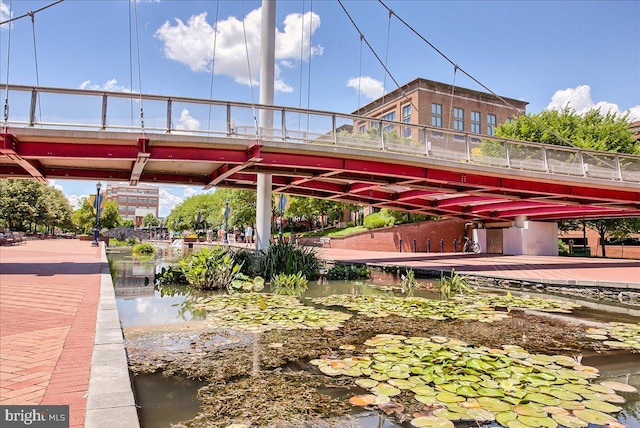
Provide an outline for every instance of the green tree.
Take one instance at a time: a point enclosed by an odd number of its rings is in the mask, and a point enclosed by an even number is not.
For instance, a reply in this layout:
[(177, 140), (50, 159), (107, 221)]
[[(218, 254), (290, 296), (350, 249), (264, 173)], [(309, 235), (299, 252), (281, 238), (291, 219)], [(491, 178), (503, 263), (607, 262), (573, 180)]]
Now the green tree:
[(143, 227), (154, 226), (159, 226), (159, 221), (156, 216), (152, 213), (148, 213), (143, 219), (142, 221), (142, 225)]
[(520, 116), (509, 122), (505, 122), (496, 128), (496, 135), (499, 137), (550, 144), (567, 146), (567, 141), (573, 146), (584, 149), (616, 152), (630, 154), (640, 154), (640, 145), (637, 144), (627, 115), (622, 116), (614, 113), (602, 114), (599, 109), (592, 110), (583, 115), (579, 115), (574, 109), (567, 107), (562, 110), (545, 110), (540, 113)]
[(33, 180), (19, 180), (1, 179), (0, 184), (0, 221), (4, 226), (14, 230), (24, 231), (38, 229), (45, 231), (52, 231), (56, 228), (69, 229), (71, 225), (71, 207), (68, 201), (60, 191), (46, 184)]
[[(597, 109), (592, 110), (583, 115), (577, 114), (575, 110), (567, 107), (562, 110), (546, 110), (538, 114), (533, 115), (521, 116), (511, 122), (505, 123), (496, 128), (496, 135), (500, 137), (558, 145), (567, 145), (566, 140), (572, 145), (583, 149), (615, 152), (640, 155), (640, 144), (637, 144), (628, 119), (628, 115), (621, 116), (614, 113), (603, 114)], [(597, 230), (600, 236), (600, 243), (604, 256), (606, 256), (606, 242), (609, 237), (624, 237), (629, 233), (638, 232), (638, 219), (607, 219), (605, 220), (590, 220), (586, 222), (588, 227)], [(561, 230), (576, 229), (576, 223), (565, 223), (560, 226)]]
[[(95, 225), (96, 216), (95, 209), (91, 201), (88, 197), (82, 198), (80, 208), (73, 212), (72, 219), (75, 226), (78, 232), (86, 234), (91, 233)], [(119, 213), (119, 207), (117, 203), (113, 201), (106, 201), (101, 209), (100, 222), (101, 228), (111, 229), (121, 224), (122, 219)]]

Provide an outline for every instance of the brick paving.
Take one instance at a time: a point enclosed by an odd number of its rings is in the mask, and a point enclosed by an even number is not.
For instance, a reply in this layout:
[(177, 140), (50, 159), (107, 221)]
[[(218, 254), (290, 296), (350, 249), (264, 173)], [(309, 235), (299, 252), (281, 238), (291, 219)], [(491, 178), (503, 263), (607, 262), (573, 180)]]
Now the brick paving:
[(0, 247), (0, 404), (65, 404), (70, 406), (70, 427), (84, 427), (86, 403), (90, 374), (100, 288), (101, 250), (87, 241), (71, 240), (34, 240), (18, 246)]

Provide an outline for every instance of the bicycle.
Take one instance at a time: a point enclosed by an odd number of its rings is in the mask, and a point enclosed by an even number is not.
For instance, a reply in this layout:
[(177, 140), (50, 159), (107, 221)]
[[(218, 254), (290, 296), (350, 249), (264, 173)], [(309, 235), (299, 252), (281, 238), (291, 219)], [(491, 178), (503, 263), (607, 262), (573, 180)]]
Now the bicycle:
[(463, 253), (476, 253), (476, 254), (480, 252), (480, 246), (478, 242), (470, 240), (468, 237), (464, 237), (465, 241), (464, 245), (463, 246)]

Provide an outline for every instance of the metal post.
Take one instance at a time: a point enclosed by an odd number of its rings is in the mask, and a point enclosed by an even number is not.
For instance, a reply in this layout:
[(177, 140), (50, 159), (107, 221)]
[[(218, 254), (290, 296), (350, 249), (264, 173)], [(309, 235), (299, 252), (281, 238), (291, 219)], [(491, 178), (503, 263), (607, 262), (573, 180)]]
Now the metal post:
[(416, 239), (413, 239), (413, 252), (416, 253), (417, 251), (417, 244)]
[(453, 252), (456, 253), (457, 251), (457, 239), (454, 238), (453, 243)]
[(99, 181), (96, 185), (96, 196), (95, 201), (96, 215), (94, 231), (94, 239), (91, 246), (99, 246), (99, 242), (100, 220), (100, 194), (101, 184)]
[(430, 239), (428, 239), (427, 242), (427, 253), (430, 253)]
[(279, 194), (279, 202), (278, 207), (280, 212), (279, 233), (279, 242), (282, 243), (283, 239), (283, 217), (284, 203), (283, 194)]
[(223, 243), (228, 243), (228, 219), (230, 214), (229, 203), (228, 197), (225, 202), (224, 216), (225, 220), (225, 225), (224, 229), (225, 233), (224, 234)]
[(403, 248), (403, 241), (401, 238), (399, 241), (399, 252), (402, 252), (403, 251), (402, 246)]
[(440, 241), (440, 252), (443, 253), (444, 251), (444, 241), (442, 238)]
[[(276, 4), (275, 0), (262, 0), (261, 23), (261, 57), (260, 80), (260, 104), (272, 105), (274, 100), (275, 52), (275, 32)], [(256, 226), (257, 237), (256, 244), (256, 250), (263, 250), (268, 249), (271, 233), (272, 175), (264, 173), (257, 173)], [(271, 137), (273, 125), (273, 110), (260, 109), (259, 125), (265, 132), (265, 137)]]

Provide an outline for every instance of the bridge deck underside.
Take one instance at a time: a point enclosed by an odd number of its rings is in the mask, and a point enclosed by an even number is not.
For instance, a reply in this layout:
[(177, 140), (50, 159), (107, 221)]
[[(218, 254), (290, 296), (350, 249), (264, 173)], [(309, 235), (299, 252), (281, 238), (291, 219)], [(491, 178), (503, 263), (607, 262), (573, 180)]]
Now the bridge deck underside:
[(11, 129), (3, 137), (0, 149), (0, 178), (78, 179), (178, 184), (255, 189), (258, 173), (272, 174), (273, 191), (294, 195), (305, 196), (441, 216), (459, 217), (472, 220), (497, 221), (512, 220), (518, 216), (525, 216), (532, 220), (553, 220), (628, 217), (640, 217), (640, 185), (614, 181), (560, 176), (541, 172), (506, 170), (457, 161), (448, 161), (375, 151), (340, 149), (330, 145), (317, 145), (245, 140), (167, 135), (150, 135), (138, 137), (131, 133), (118, 133)]

